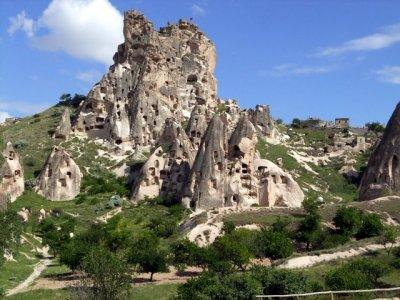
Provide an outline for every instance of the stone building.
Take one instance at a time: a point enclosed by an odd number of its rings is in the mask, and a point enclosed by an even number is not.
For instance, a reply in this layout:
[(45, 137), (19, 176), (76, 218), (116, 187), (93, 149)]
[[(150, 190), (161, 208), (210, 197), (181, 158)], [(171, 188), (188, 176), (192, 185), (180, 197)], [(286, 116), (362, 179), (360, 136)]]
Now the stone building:
[(349, 128), (350, 124), (349, 123), (349, 118), (336, 118), (335, 121), (335, 127), (338, 128), (343, 128), (341, 129)]

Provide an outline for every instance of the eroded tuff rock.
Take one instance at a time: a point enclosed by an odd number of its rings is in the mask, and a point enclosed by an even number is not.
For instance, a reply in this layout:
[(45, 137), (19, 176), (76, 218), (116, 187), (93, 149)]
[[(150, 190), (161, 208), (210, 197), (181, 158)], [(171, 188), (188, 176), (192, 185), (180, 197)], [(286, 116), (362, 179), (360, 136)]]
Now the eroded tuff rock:
[(302, 202), (304, 199), (304, 194), (300, 187), (290, 174), (285, 172), (272, 162), (265, 159), (257, 159), (253, 162), (258, 173), (257, 175), (258, 181), (258, 190), (259, 206), (267, 206), (300, 207)]
[(368, 165), (362, 179), (359, 191), (359, 200), (369, 200), (392, 194), (400, 195), (400, 102), (396, 108), (387, 125), (380, 142), (372, 154), (368, 163)]
[(270, 109), (268, 105), (256, 105), (255, 109), (250, 109), (249, 112), (250, 119), (255, 126), (262, 134), (267, 135), (271, 135), (273, 127), (273, 121), (270, 114)]
[(81, 182), (83, 176), (78, 166), (63, 148), (55, 146), (49, 156), (37, 180), (37, 184), (35, 188), (37, 193), (51, 200), (55, 201), (70, 200), (74, 198), (79, 194)]
[(216, 107), (216, 81), (213, 75), (216, 58), (215, 48), (213, 44), (194, 24), (184, 21), (155, 30), (153, 24), (136, 11), (127, 11), (124, 17), (124, 32), (125, 42), (118, 46), (118, 50), (114, 57), (114, 63), (110, 68), (108, 73), (89, 92), (87, 100), (82, 103), (74, 130), (92, 137), (106, 139), (122, 146), (137, 147), (153, 146), (158, 139), (166, 119), (172, 117), (181, 124), (185, 118), (189, 117), (193, 107), (198, 104), (211, 108)]
[(182, 202), (185, 206), (200, 209), (209, 209), (221, 207), (238, 206), (247, 207), (253, 204), (258, 204), (262, 206), (275, 206), (300, 207), (305, 195), (299, 186), (290, 175), (268, 160), (260, 159), (256, 150), (257, 138), (257, 130), (247, 115), (242, 115), (228, 141), (226, 137), (226, 126), (217, 113), (210, 123), (204, 136), (191, 171)]
[(182, 200), (185, 206), (206, 209), (217, 207), (223, 207), (225, 204), (225, 195), (226, 177), (227, 163), (226, 159), (227, 143), (225, 124), (221, 120), (218, 114), (215, 114), (208, 126), (207, 130), (199, 147), (190, 176), (188, 183), (185, 189), (184, 196)]
[(60, 123), (57, 127), (53, 136), (53, 138), (66, 139), (70, 133), (71, 131), (70, 111), (68, 108), (66, 108), (63, 113), (61, 117)]
[(196, 150), (200, 147), (201, 140), (207, 129), (208, 124), (212, 116), (210, 110), (209, 111), (205, 105), (196, 105), (192, 111), (188, 124), (186, 128), (186, 133), (193, 145)]
[(160, 196), (166, 198), (180, 200), (184, 186), (187, 180), (194, 161), (195, 152), (192, 144), (182, 127), (172, 119), (167, 119), (164, 129), (156, 146), (149, 158), (140, 171), (139, 178), (136, 182), (133, 189), (132, 199), (135, 201), (143, 200), (146, 196), (150, 198)]
[(11, 142), (8, 142), (5, 149), (3, 150), (2, 155), (5, 160), (0, 170), (0, 208), (6, 204), (6, 201), (10, 200), (12, 202), (16, 200), (16, 198), (23, 194), (24, 190), (24, 174), (22, 166), (19, 155), (14, 149)]

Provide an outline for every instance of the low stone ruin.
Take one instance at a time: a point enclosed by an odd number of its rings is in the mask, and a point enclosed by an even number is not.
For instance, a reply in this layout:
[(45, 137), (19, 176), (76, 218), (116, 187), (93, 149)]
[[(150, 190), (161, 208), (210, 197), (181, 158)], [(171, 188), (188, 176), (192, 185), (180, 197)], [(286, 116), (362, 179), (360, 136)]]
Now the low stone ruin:
[(366, 170), (361, 181), (359, 192), (359, 200), (369, 200), (393, 194), (400, 195), (400, 112), (400, 102), (396, 108), (389, 121), (380, 142), (375, 149), (371, 156)]
[(59, 124), (57, 127), (53, 136), (53, 138), (64, 139), (66, 139), (70, 133), (71, 131), (70, 111), (68, 110), (70, 109), (66, 108), (63, 113)]
[(8, 200), (12, 202), (16, 200), (19, 196), (23, 194), (25, 188), (24, 183), (24, 174), (20, 157), (13, 147), (11, 142), (8, 142), (5, 149), (3, 150), (2, 155), (5, 160), (0, 170), (0, 207), (5, 205)]
[(46, 198), (55, 201), (73, 200), (80, 192), (81, 181), (83, 176), (78, 166), (63, 148), (55, 146), (49, 156), (37, 180), (35, 191)]

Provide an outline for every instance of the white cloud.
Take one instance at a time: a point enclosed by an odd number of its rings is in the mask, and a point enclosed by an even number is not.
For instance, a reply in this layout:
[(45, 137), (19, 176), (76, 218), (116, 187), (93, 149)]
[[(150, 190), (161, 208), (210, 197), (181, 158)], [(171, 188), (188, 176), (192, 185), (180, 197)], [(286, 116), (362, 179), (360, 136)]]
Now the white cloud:
[(9, 18), (10, 22), (10, 25), (7, 31), (11, 35), (13, 35), (16, 31), (20, 30), (24, 31), (27, 36), (29, 37), (33, 37), (34, 33), (34, 20), (26, 17), (26, 11), (22, 11), (14, 17)]
[(396, 84), (400, 84), (400, 66), (387, 66), (377, 71), (376, 72), (377, 75), (379, 80), (390, 83)]
[(10, 115), (6, 112), (0, 111), (0, 123), (3, 123), (4, 122), (6, 118), (10, 118), (12, 116)]
[(192, 14), (196, 16), (200, 15), (204, 15), (206, 12), (204, 8), (196, 4), (193, 4), (191, 7)]
[(79, 80), (89, 83), (94, 83), (94, 82), (99, 80), (101, 76), (101, 74), (99, 71), (95, 70), (86, 70), (88, 71), (78, 72), (75, 77)]
[(20, 23), (11, 21), (9, 33), (12, 34), (19, 29), (24, 30), (30, 39), (32, 45), (38, 49), (50, 51), (62, 51), (74, 57), (82, 59), (94, 60), (108, 65), (112, 63), (112, 58), (119, 44), (123, 42), (123, 15), (107, 0), (52, 0), (48, 7), (44, 11), (38, 20), (34, 21), (25, 17), (25, 13), (21, 12), (15, 19), (22, 14), (22, 23), (32, 21), (31, 31), (25, 30), (23, 26), (12, 25)]
[(348, 41), (336, 47), (329, 47), (321, 50), (317, 55), (324, 56), (331, 56), (343, 54), (348, 52), (377, 50), (381, 49), (386, 48), (400, 42), (400, 24), (396, 24), (391, 26), (385, 27), (381, 32)]
[(293, 76), (297, 76), (321, 74), (328, 73), (336, 69), (336, 67), (332, 65), (324, 66), (301, 66), (294, 64), (284, 64), (276, 66), (271, 70), (264, 70), (259, 72), (259, 76), (272, 76), (276, 77)]

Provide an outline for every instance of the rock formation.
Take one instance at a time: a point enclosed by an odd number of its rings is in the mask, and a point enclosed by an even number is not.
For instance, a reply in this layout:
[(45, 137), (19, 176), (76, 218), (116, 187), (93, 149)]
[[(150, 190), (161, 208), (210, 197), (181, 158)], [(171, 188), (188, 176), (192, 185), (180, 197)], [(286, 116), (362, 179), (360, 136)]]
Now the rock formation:
[(211, 117), (210, 114), (205, 105), (196, 105), (192, 111), (188, 124), (186, 128), (186, 133), (193, 145), (196, 150), (199, 148), (202, 138), (206, 130)]
[(164, 129), (156, 146), (149, 158), (140, 171), (139, 178), (136, 182), (133, 189), (132, 198), (135, 202), (148, 197), (152, 198), (159, 196), (171, 199), (180, 200), (183, 189), (194, 161), (194, 149), (192, 144), (184, 131), (178, 123), (171, 119), (167, 119)]
[(56, 201), (70, 200), (74, 198), (79, 194), (81, 182), (83, 176), (78, 166), (63, 148), (55, 146), (49, 156), (37, 180), (37, 184), (35, 188), (37, 193), (51, 200)]
[(254, 163), (256, 169), (258, 173), (259, 183), (258, 198), (260, 206), (265, 206), (296, 207), (300, 207), (302, 202), (304, 199), (304, 194), (300, 187), (290, 174), (285, 172), (275, 164), (265, 159), (256, 159)]
[(8, 200), (12, 202), (16, 200), (16, 198), (23, 194), (25, 186), (24, 185), (24, 174), (22, 166), (19, 155), (14, 149), (11, 142), (8, 142), (5, 149), (3, 150), (2, 155), (5, 160), (0, 170), (0, 207), (5, 205)]
[(400, 195), (400, 102), (396, 108), (387, 125), (381, 140), (371, 156), (366, 170), (361, 181), (359, 192), (359, 200), (369, 200), (392, 194)]
[(74, 130), (92, 137), (105, 139), (120, 145), (138, 148), (154, 146), (160, 134), (166, 119), (172, 117), (181, 124), (189, 115), (197, 103), (211, 109), (217, 105), (216, 81), (213, 75), (216, 59), (215, 46), (194, 24), (184, 21), (162, 28), (158, 31), (154, 29), (153, 24), (136, 11), (127, 11), (124, 16), (124, 32), (125, 42), (118, 46), (118, 50), (114, 57), (114, 63), (110, 68), (108, 73), (90, 91), (86, 100), (81, 105)]
[(208, 209), (225, 206), (225, 196), (226, 174), (227, 167), (226, 162), (227, 141), (226, 137), (225, 126), (217, 113), (212, 119), (208, 126), (207, 130), (200, 145), (184, 194), (183, 202), (185, 206), (204, 209)]
[(61, 118), (60, 123), (56, 129), (54, 134), (53, 137), (54, 138), (66, 139), (70, 133), (71, 131), (70, 111), (68, 110), (70, 109), (66, 108), (63, 113)]
[(250, 109), (249, 111), (250, 119), (255, 126), (262, 134), (267, 135), (271, 135), (273, 127), (273, 123), (272, 119), (270, 115), (270, 110), (269, 106), (265, 105), (256, 105), (256, 109)]

